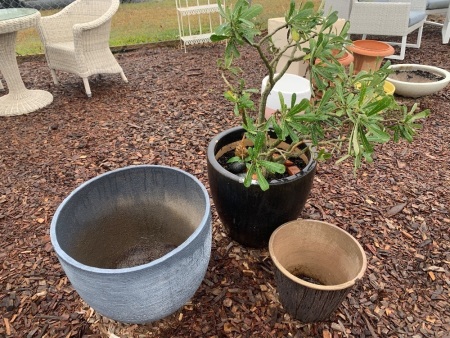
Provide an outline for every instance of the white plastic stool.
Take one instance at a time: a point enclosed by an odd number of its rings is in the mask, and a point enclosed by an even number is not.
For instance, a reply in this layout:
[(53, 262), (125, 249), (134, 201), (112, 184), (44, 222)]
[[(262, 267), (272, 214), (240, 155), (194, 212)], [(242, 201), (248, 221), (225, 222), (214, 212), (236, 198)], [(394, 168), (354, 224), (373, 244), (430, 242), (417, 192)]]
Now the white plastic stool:
[[(281, 110), (281, 105), (279, 97), (280, 92), (283, 96), (285, 104), (290, 108), (291, 106), (291, 100), (294, 93), (296, 94), (296, 104), (305, 98), (309, 100), (311, 98), (311, 94), (310, 81), (303, 77), (294, 74), (290, 74), (286, 73), (282, 77), (275, 85), (271, 91), (268, 97), (266, 104), (266, 119), (277, 110)], [(266, 87), (268, 80), (268, 75), (262, 80), (261, 94)]]

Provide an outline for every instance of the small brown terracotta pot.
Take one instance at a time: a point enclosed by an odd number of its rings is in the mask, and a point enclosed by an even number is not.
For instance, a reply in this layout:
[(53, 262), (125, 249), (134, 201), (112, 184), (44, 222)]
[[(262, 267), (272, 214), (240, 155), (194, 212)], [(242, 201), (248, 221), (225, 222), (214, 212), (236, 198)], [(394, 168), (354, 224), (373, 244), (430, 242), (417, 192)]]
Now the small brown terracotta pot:
[(347, 48), (353, 53), (354, 59), (354, 72), (358, 74), (361, 70), (370, 71), (375, 71), (379, 69), (384, 58), (384, 57), (392, 55), (395, 51), (393, 47), (386, 43), (380, 41), (372, 40), (357, 40)]
[(275, 278), (280, 300), (285, 310), (295, 318), (303, 322), (314, 322), (327, 319), (338, 307), (357, 281), (361, 279), (367, 267), (366, 255), (362, 247), (352, 236), (342, 229), (336, 226), (325, 222), (312, 220), (296, 220), (284, 224), (275, 230), (271, 236), (269, 243), (269, 252), (275, 266)]
[[(350, 53), (346, 51), (344, 51), (344, 54), (340, 57), (337, 59), (340, 64), (345, 67), (346, 67), (351, 64), (354, 60), (354, 56)], [(333, 50), (333, 55), (335, 56), (339, 54), (341, 52), (338, 50)], [(316, 59), (316, 64), (320, 62), (320, 59)]]
[(354, 61), (354, 56), (350, 53), (346, 51), (345, 52), (343, 56), (342, 56), (338, 59), (339, 63), (345, 67), (347, 66)]

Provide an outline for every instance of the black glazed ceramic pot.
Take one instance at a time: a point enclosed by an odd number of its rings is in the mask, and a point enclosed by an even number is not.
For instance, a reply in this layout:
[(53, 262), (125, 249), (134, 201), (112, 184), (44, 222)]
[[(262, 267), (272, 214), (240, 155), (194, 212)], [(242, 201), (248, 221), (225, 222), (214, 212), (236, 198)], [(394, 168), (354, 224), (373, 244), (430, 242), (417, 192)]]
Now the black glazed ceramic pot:
[(297, 174), (284, 179), (271, 181), (269, 190), (263, 191), (255, 181), (247, 189), (243, 183), (243, 178), (236, 175), (224, 169), (217, 159), (228, 151), (234, 149), (235, 143), (241, 140), (244, 132), (243, 127), (236, 127), (225, 131), (213, 138), (208, 147), (207, 155), (209, 184), (213, 200), (220, 218), (232, 239), (245, 246), (257, 248), (262, 248), (267, 246), (270, 236), (275, 229), (286, 222), (296, 219), (300, 214), (305, 204), (311, 189), (316, 167), (316, 162), (310, 152), (306, 152), (306, 167)]

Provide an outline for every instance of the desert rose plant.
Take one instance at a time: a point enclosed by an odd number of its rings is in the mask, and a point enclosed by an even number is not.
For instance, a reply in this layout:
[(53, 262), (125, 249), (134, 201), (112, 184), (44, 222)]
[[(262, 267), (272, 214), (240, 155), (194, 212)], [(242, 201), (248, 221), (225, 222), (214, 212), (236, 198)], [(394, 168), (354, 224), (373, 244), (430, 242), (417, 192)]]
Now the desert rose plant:
[[(226, 87), (225, 97), (234, 104), (234, 114), (239, 117), (247, 139), (251, 141), (252, 146), (240, 146), (229, 162), (243, 162), (246, 167), (245, 186), (249, 186), (255, 178), (263, 191), (267, 189), (272, 175), (285, 172), (285, 161), (299, 154), (293, 151), (302, 143), (306, 143), (319, 160), (328, 159), (335, 153), (338, 162), (353, 158), (355, 171), (364, 160), (371, 163), (376, 144), (405, 139), (410, 142), (420, 125), (417, 121), (427, 116), (428, 111), (416, 112), (417, 105), (410, 107), (398, 104), (392, 95), (385, 94), (384, 81), (390, 73), (388, 62), (377, 71), (354, 74), (352, 64), (348, 70), (337, 61), (351, 41), (347, 39), (349, 23), (345, 24), (341, 32), (335, 33), (332, 26), (338, 19), (336, 11), (325, 16), (322, 4), (317, 10), (311, 0), (298, 5), (292, 0), (285, 16), (285, 23), (265, 35), (255, 26), (255, 20), (264, 8), (258, 4), (251, 5), (247, 0), (237, 0), (234, 4), (225, 8), (219, 3), (220, 12), (225, 21), (212, 36), (213, 41), (226, 41), (224, 56), (218, 62)], [(297, 103), (294, 94), (289, 105), (280, 94), (281, 108), (268, 118), (265, 117), (266, 103), (271, 90), (286, 72), (291, 64), (300, 61), (308, 61), (312, 96), (311, 100), (304, 99)], [(240, 49), (247, 45), (256, 50), (269, 78), (260, 96), (257, 89), (248, 88), (245, 81), (245, 73), (233, 63), (240, 55)], [(285, 28), (287, 32), (286, 45), (280, 49), (276, 48), (272, 40), (273, 35)], [(282, 56), (287, 53), (291, 56), (281, 71), (275, 72)], [(289, 138), (290, 148), (282, 150), (277, 146)]]

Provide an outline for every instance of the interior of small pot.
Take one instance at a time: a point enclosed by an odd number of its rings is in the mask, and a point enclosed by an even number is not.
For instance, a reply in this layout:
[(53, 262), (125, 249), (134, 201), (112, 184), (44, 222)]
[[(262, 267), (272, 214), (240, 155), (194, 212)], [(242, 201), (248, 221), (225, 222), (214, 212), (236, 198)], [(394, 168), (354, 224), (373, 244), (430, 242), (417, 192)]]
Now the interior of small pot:
[(208, 197), (196, 181), (181, 171), (166, 167), (152, 166), (137, 166), (111, 172), (87, 182), (75, 190), (62, 204), (59, 211), (55, 215), (56, 219), (55, 232), (58, 244), (63, 251), (78, 262), (92, 267), (103, 268), (124, 268), (144, 264), (161, 257), (174, 249), (187, 240), (201, 223), (204, 216)]
[(333, 286), (347, 287), (352, 285), (356, 279), (361, 278), (366, 268), (366, 260), (364, 252), (353, 237), (341, 229), (328, 223), (311, 220), (297, 220), (285, 224), (274, 232), (269, 243), (269, 251), (276, 266), (290, 278), (299, 282), (305, 281), (326, 287)]

